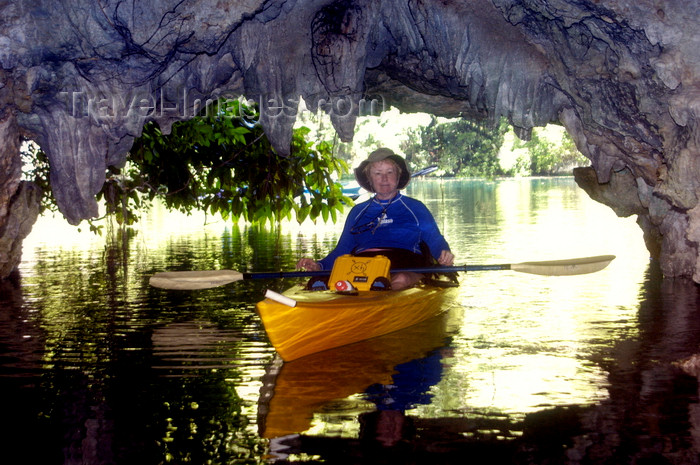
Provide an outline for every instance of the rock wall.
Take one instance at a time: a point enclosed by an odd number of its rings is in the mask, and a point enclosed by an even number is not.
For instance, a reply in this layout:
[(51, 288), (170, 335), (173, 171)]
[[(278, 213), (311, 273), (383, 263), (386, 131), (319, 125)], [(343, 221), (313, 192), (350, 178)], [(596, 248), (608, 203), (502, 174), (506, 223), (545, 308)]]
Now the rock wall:
[[(609, 191), (614, 173), (625, 171), (625, 198), (639, 197), (636, 209), (650, 247), (667, 275), (692, 277), (700, 283), (700, 210), (698, 206), (700, 84), (699, 1), (651, 0), (503, 0), (439, 1), (391, 0), (287, 1), (155, 0), (151, 2), (22, 0), (0, 4), (0, 126), (3, 144), (0, 151), (0, 228), (9, 221), (12, 201), (19, 185), (19, 137), (37, 140), (51, 162), (51, 180), (59, 209), (73, 225), (98, 213), (94, 196), (104, 182), (105, 167), (124, 163), (128, 149), (146, 121), (155, 120), (167, 134), (173, 122), (191, 117), (208, 98), (245, 96), (260, 103), (262, 123), (275, 149), (287, 154), (298, 102), (302, 98), (308, 108), (328, 111), (342, 140), (351, 140), (357, 115), (376, 113), (392, 105), (404, 110), (495, 120), (505, 115), (525, 138), (533, 127), (554, 123), (564, 125), (594, 168), (586, 178), (590, 191)], [(606, 195), (614, 209), (618, 197)]]
[(10, 203), (10, 210), (3, 225), (0, 229), (0, 276), (10, 277), (21, 259), (22, 247), (22, 242), (29, 234), (39, 214), (40, 189), (30, 182), (21, 182)]

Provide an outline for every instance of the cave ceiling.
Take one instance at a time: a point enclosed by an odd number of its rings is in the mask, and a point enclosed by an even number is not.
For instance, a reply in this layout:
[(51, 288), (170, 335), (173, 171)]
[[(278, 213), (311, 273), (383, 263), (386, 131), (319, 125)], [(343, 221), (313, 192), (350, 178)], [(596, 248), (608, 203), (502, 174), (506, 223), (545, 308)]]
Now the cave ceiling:
[(652, 238), (666, 274), (699, 278), (698, 244), (700, 240), (699, 175), (700, 52), (699, 1), (668, 0), (507, 0), (437, 1), (375, 0), (341, 1), (282, 1), (164, 0), (127, 2), (114, 0), (20, 0), (0, 4), (0, 127), (4, 143), (0, 150), (0, 226), (5, 222), (20, 182), (19, 137), (37, 140), (50, 159), (52, 188), (62, 214), (73, 224), (97, 215), (96, 193), (101, 189), (108, 165), (122, 165), (146, 121), (156, 121), (167, 134), (173, 122), (192, 117), (207, 99), (244, 96), (260, 104), (262, 126), (278, 153), (287, 154), (299, 99), (310, 109), (327, 111), (341, 139), (352, 140), (356, 117), (393, 106), (405, 111), (495, 120), (505, 116), (525, 139), (532, 128), (552, 123), (563, 125), (592, 164), (593, 174), (576, 177), (589, 194), (616, 209), (613, 189), (624, 190), (635, 204), (625, 211), (637, 212), (646, 237)]

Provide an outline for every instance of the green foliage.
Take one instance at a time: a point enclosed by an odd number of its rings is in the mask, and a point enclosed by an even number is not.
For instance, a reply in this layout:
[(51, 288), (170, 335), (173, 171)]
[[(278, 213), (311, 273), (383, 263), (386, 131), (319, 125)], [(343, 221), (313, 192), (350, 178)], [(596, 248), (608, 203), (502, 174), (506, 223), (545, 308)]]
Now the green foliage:
[(422, 127), (409, 129), (404, 132), (405, 139), (401, 141), (399, 146), (410, 166), (417, 166), (419, 165), (424, 166), (428, 165), (427, 160), (431, 158), (423, 149), (421, 139)]
[[(342, 142), (339, 137), (330, 121), (330, 116), (322, 112), (302, 111), (298, 113), (296, 123), (304, 126), (310, 130), (305, 140), (310, 140), (318, 143), (324, 141), (326, 144), (332, 142), (332, 153), (334, 158), (342, 161), (349, 166), (353, 156), (353, 142)], [(356, 129), (366, 122), (366, 118), (359, 118)], [(346, 171), (346, 177), (351, 178), (353, 176)]]
[[(351, 200), (343, 195), (341, 185), (333, 181), (332, 174), (340, 175), (349, 170), (346, 163), (333, 157), (331, 143), (322, 141), (312, 142), (306, 141), (310, 130), (305, 127), (294, 130), (290, 157), (281, 157), (275, 153), (258, 122), (258, 110), (237, 100), (219, 100), (199, 117), (173, 124), (170, 135), (165, 135), (153, 121), (146, 124), (141, 137), (134, 142), (125, 167), (108, 169), (106, 182), (97, 197), (105, 202), (107, 213), (123, 226), (132, 225), (155, 198), (161, 199), (168, 208), (188, 212), (199, 209), (236, 221), (240, 218), (252, 223), (291, 219), (294, 212), (299, 223), (308, 218), (335, 219), (345, 203), (352, 204)], [(50, 191), (44, 154), (39, 150), (27, 154), (37, 178), (42, 180), (46, 194)], [(303, 197), (304, 189), (311, 193)]]
[(520, 160), (519, 165), (527, 172), (534, 176), (551, 175), (556, 175), (569, 171), (572, 167), (586, 165), (590, 162), (576, 148), (574, 143), (570, 136), (565, 132), (562, 133), (561, 143), (557, 144), (541, 136), (539, 130), (533, 130), (532, 135), (529, 141), (525, 142), (518, 140), (517, 138), (513, 148), (526, 148), (528, 152), (528, 159), (524, 160)]
[(567, 131), (564, 130), (560, 148), (560, 156), (561, 156), (563, 165), (567, 167), (588, 166), (590, 165), (590, 160), (586, 157), (578, 150), (574, 141)]
[(554, 151), (554, 144), (544, 139), (540, 138), (536, 132), (533, 132), (530, 140), (523, 145), (528, 149), (530, 156), (530, 163), (529, 170), (532, 175), (544, 175), (553, 174), (557, 168), (559, 161), (558, 157)]
[[(462, 119), (439, 123), (437, 118), (433, 117), (427, 126), (410, 129), (405, 132), (400, 147), (412, 167), (424, 167), (435, 163), (447, 175), (491, 178), (497, 176), (512, 176), (517, 174), (540, 175), (555, 175), (570, 171), (572, 167), (589, 165), (589, 160), (579, 152), (570, 136), (563, 129), (559, 134), (554, 127), (533, 129), (531, 141), (524, 142), (516, 138), (513, 149), (527, 149), (527, 156), (520, 157), (514, 167), (504, 170), (500, 163), (499, 152), (504, 142), (506, 134), (513, 129), (503, 118), (496, 127)], [(549, 138), (544, 137), (545, 132), (553, 135)]]
[(499, 162), (498, 152), (508, 127), (504, 119), (495, 127), (478, 122), (462, 119), (441, 123), (434, 117), (429, 125), (407, 133), (407, 140), (400, 146), (414, 166), (436, 164), (447, 174), (454, 176), (475, 176), (492, 177), (504, 174)]
[(34, 141), (23, 141), (20, 153), (23, 165), (22, 180), (32, 182), (41, 188), (42, 194), (40, 205), (40, 213), (47, 211), (56, 211), (57, 207), (51, 200), (50, 194), (51, 190), (49, 178), (50, 171), (48, 157)]

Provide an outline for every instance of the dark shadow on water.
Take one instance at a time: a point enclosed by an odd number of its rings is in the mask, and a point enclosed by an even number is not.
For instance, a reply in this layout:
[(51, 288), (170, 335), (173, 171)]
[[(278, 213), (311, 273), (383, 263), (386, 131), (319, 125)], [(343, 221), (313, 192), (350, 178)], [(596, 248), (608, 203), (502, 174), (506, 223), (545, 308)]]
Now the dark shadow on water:
[[(242, 377), (239, 361), (246, 342), (256, 335), (241, 336), (243, 326), (253, 333), (251, 321), (255, 316), (246, 303), (239, 303), (235, 293), (223, 288), (199, 293), (164, 292), (148, 287), (145, 281), (149, 274), (126, 264), (128, 255), (115, 244), (87, 258), (67, 253), (52, 253), (35, 264), (37, 276), (0, 281), (0, 392), (3, 404), (0, 425), (0, 462), (11, 464), (97, 464), (234, 463), (242, 456), (263, 456), (262, 442), (254, 434), (245, 432), (249, 420), (241, 411), (243, 403), (234, 386)], [(261, 363), (266, 359), (267, 353), (260, 351)], [(236, 448), (230, 447), (231, 438), (236, 438)]]
[[(62, 456), (59, 442), (53, 440), (49, 425), (41, 420), (44, 405), (36, 398), (35, 388), (40, 374), (40, 362), (44, 344), (44, 334), (25, 309), (20, 276), (16, 272), (11, 278), (0, 282), (0, 382), (0, 394), (2, 401), (2, 421), (0, 421), (0, 449), (5, 457), (20, 457), (24, 463), (62, 463)], [(41, 447), (37, 447), (37, 437), (43, 438)]]

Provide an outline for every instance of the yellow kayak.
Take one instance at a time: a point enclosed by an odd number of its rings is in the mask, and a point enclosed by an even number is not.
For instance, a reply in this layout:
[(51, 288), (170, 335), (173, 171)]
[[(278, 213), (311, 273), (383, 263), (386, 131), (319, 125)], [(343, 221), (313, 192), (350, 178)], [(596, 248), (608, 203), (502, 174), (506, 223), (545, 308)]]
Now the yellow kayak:
[(257, 303), (257, 309), (271, 342), (284, 361), (291, 361), (307, 355), (390, 333), (410, 326), (437, 315), (449, 307), (447, 302), (454, 288), (420, 284), (414, 287), (398, 291), (358, 291), (352, 294), (345, 294), (329, 290), (311, 291), (302, 286), (294, 286), (280, 295), (287, 303), (281, 303), (269, 297)]

